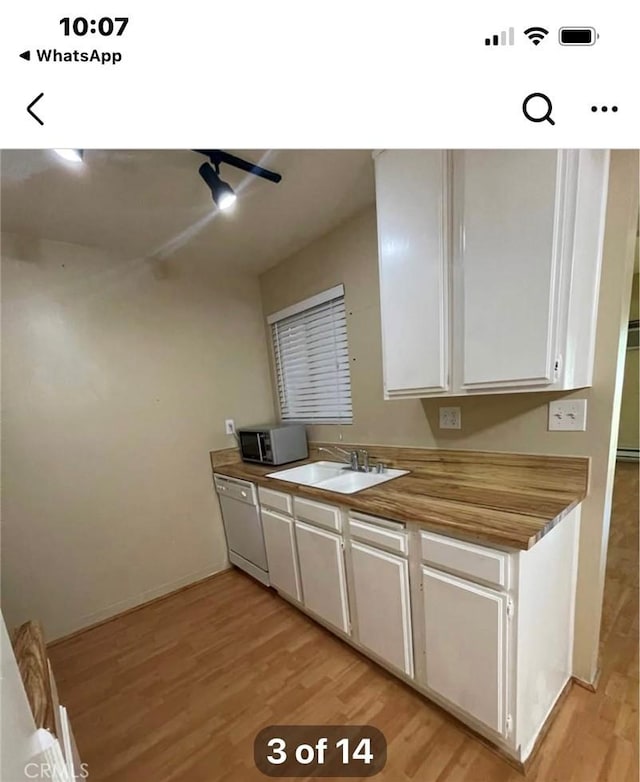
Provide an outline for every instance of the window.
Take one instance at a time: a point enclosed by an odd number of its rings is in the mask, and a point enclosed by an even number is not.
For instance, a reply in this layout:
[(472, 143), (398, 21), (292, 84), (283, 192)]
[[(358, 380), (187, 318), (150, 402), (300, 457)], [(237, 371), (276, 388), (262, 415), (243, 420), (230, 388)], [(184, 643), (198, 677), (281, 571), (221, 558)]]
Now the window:
[(296, 421), (306, 423), (352, 423), (352, 407), (344, 296), (344, 287), (340, 285), (267, 317), (271, 326), (281, 417), (283, 421)]

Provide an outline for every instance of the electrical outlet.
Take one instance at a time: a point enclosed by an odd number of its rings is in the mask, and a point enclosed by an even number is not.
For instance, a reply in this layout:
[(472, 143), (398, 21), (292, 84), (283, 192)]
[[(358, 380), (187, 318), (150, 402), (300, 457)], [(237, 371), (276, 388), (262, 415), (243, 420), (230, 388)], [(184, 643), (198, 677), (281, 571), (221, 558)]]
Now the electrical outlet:
[(439, 407), (439, 425), (441, 429), (461, 429), (461, 407)]
[(235, 432), (235, 423), (233, 419), (226, 419), (225, 422), (225, 433), (228, 435), (233, 435)]
[(548, 431), (586, 431), (587, 399), (564, 399), (555, 401), (549, 402)]

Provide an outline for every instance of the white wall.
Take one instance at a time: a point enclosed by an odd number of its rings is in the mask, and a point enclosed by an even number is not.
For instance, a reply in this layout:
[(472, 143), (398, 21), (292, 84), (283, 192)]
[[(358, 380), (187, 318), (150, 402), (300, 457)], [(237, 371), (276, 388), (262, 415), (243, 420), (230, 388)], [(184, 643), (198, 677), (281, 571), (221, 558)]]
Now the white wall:
[(9, 628), (31, 618), (42, 620), (48, 641), (226, 567), (224, 534), (212, 484), (208, 451), (233, 445), (233, 438), (224, 435), (224, 418), (233, 416), (238, 424), (256, 423), (273, 415), (258, 282), (251, 276), (220, 276), (171, 264), (111, 257), (98, 249), (2, 234), (2, 606)]

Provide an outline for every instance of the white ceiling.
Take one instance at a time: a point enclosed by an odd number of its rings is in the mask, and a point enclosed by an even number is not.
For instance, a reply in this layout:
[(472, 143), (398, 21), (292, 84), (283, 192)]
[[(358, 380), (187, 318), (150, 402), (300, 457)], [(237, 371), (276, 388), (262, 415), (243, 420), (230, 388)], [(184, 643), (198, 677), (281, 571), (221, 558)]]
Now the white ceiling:
[(110, 151), (86, 150), (83, 165), (67, 164), (50, 150), (3, 151), (1, 161), (1, 226), (3, 231), (103, 248), (127, 258), (154, 258), (211, 264), (217, 271), (238, 270), (261, 272), (325, 233), (374, 202), (373, 164), (369, 150), (227, 151), (281, 173), (282, 181), (277, 185), (223, 165), (220, 174), (238, 192), (238, 201), (230, 212), (218, 212), (197, 169), (206, 158), (189, 150)]

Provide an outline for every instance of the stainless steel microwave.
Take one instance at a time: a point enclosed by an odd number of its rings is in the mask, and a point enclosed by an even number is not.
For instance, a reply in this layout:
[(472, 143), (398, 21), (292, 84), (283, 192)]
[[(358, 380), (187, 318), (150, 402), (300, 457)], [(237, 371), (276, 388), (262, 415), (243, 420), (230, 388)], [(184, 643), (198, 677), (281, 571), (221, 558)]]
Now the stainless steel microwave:
[(300, 424), (280, 425), (274, 424), (261, 426), (247, 427), (237, 430), (242, 461), (277, 465), (308, 458), (308, 450), (305, 426)]

